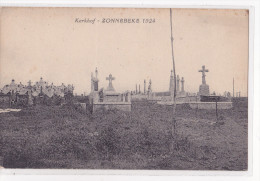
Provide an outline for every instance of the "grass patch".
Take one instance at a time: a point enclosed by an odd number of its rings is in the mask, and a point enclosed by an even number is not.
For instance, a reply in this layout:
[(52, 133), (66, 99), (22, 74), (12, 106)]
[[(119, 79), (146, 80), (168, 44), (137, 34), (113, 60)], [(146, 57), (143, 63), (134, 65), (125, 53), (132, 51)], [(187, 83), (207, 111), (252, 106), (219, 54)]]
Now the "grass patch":
[[(168, 170), (172, 169), (179, 170), (247, 170), (247, 104), (237, 102), (232, 110), (220, 110), (219, 114), (222, 118), (223, 124), (208, 124), (215, 121), (215, 110), (192, 110), (186, 105), (177, 105), (177, 134), (172, 138), (171, 131), (172, 122), (171, 121), (172, 107), (168, 106), (160, 105), (146, 101), (141, 101), (132, 103), (132, 112), (125, 112), (116, 110), (106, 111), (99, 111), (92, 114), (87, 113), (82, 110), (79, 105), (49, 106), (37, 106), (28, 108), (18, 112), (5, 113), (0, 115), (0, 154), (3, 158), (4, 167), (9, 168), (74, 168), (97, 169), (163, 169)], [(174, 148), (171, 153), (171, 146)]]

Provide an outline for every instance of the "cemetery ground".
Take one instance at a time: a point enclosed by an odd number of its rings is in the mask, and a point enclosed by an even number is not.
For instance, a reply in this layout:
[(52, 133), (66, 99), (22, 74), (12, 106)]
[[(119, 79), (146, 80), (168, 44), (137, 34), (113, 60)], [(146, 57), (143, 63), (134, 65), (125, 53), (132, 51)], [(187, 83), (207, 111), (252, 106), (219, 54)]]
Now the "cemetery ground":
[[(125, 112), (114, 110), (107, 111), (101, 110), (92, 114), (81, 110), (80, 107), (74, 105), (54, 106), (37, 106), (24, 109), (19, 112), (0, 113), (0, 156), (3, 160), (3, 166), (6, 168), (61, 168), (94, 169), (149, 169), (176, 170), (247, 170), (248, 117), (247, 112), (247, 99), (241, 99), (232, 100), (234, 107), (230, 110), (219, 110), (219, 120), (216, 122), (215, 110), (196, 110), (190, 109), (188, 105), (177, 105), (176, 116), (176, 134), (171, 136), (172, 121), (171, 117), (172, 113), (172, 107), (145, 101), (132, 102), (132, 112)], [(170, 145), (173, 145), (172, 149), (170, 149)]]

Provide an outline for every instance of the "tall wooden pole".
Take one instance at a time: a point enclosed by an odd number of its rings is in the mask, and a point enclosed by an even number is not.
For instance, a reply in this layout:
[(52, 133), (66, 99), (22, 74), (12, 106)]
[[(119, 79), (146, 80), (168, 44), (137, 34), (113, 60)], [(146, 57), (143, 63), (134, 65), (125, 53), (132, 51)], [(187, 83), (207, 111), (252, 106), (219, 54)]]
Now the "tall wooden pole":
[(174, 56), (173, 43), (173, 39), (172, 24), (172, 10), (170, 7), (170, 18), (171, 34), (171, 42), (172, 56), (173, 70), (174, 86), (174, 93), (172, 97), (173, 105), (172, 120), (173, 121), (172, 134), (173, 136), (176, 132), (176, 121), (175, 117), (176, 109), (176, 78), (175, 63)]

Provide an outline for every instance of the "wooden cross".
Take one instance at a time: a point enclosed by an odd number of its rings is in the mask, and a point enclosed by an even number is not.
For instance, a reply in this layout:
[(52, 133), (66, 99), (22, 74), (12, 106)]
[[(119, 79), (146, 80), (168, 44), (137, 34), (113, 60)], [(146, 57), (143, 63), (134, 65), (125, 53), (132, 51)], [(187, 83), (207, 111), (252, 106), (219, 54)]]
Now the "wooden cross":
[(206, 84), (205, 76), (206, 76), (205, 72), (209, 72), (209, 70), (207, 69), (205, 69), (205, 65), (203, 65), (202, 68), (203, 69), (198, 71), (201, 72), (202, 72), (202, 84)]

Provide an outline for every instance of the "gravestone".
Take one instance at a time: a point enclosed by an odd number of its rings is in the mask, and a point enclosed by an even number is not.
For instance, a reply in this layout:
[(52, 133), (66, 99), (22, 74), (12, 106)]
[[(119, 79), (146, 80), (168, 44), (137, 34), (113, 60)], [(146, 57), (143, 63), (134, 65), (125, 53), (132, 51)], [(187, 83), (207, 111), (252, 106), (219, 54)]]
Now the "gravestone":
[(181, 82), (181, 92), (184, 92), (184, 77), (182, 77)]

